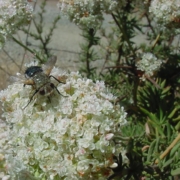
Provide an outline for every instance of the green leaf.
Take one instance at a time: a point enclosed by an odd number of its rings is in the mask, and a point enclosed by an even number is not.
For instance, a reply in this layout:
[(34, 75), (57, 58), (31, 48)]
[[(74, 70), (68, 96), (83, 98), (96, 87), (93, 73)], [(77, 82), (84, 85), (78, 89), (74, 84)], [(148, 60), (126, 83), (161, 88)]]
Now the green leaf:
[(139, 107), (142, 112), (147, 115), (150, 119), (151, 120), (156, 123), (159, 124), (158, 121), (157, 117), (155, 117), (157, 116), (153, 114), (144, 108), (143, 107)]
[(168, 160), (164, 163), (164, 164), (162, 168), (164, 168), (168, 166), (173, 162), (173, 158), (172, 158)]
[(172, 118), (179, 109), (180, 108), (174, 108), (170, 114), (168, 116), (169, 119)]
[(176, 169), (171, 171), (171, 175), (173, 176), (180, 175), (180, 168), (178, 168)]

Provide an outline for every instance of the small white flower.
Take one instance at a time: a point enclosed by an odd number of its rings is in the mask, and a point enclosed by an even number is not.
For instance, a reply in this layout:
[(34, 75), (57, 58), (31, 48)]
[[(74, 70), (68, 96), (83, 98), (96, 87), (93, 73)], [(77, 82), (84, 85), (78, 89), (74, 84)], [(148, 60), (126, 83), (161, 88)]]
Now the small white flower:
[(4, 172), (0, 172), (0, 176), (1, 180), (9, 180), (10, 178), (10, 176), (9, 175), (5, 175), (5, 173)]
[(105, 139), (109, 141), (111, 139), (113, 139), (111, 138), (115, 135), (112, 133), (108, 133), (110, 134), (106, 134)]
[(114, 168), (118, 167), (118, 164), (116, 163), (114, 163), (109, 167)]

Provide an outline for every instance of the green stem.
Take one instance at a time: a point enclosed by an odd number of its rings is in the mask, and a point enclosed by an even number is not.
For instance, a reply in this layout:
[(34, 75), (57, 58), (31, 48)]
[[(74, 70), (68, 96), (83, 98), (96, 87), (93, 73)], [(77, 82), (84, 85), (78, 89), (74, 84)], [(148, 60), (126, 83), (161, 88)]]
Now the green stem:
[(39, 59), (40, 62), (44, 61), (32, 50), (26, 46), (14, 37), (12, 36), (13, 41), (15, 41), (15, 42), (26, 50), (30, 52), (35, 55), (37, 59)]
[(120, 24), (116, 18), (116, 17), (112, 12), (112, 16), (115, 22), (119, 28), (123, 35), (124, 39), (127, 43), (134, 56), (135, 56), (135, 53), (129, 39), (126, 33), (126, 29), (123, 27), (125, 27), (124, 22), (124, 18), (121, 18), (119, 15), (118, 17), (121, 23)]

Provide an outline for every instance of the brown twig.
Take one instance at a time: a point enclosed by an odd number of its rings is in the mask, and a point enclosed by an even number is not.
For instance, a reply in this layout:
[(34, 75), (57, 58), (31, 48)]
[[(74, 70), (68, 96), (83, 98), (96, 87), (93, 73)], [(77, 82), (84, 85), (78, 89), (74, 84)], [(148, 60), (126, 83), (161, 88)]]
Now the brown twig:
[(171, 146), (167, 146), (169, 147), (160, 155), (159, 159), (156, 159), (155, 164), (158, 164), (159, 160), (162, 160), (171, 150), (176, 144), (180, 139), (180, 132), (178, 135), (170, 145)]

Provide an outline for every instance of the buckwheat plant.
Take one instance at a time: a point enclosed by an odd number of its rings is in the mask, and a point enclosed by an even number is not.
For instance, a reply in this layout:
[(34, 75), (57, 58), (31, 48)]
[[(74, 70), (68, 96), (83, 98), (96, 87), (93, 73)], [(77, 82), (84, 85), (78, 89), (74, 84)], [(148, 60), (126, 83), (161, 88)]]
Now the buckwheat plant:
[(112, 12), (118, 7), (118, 9), (125, 6), (127, 2), (128, 1), (122, 0), (121, 1), (115, 0), (70, 0), (60, 0), (58, 5), (61, 11), (67, 15), (70, 19), (72, 21), (76, 24), (80, 26), (91, 28), (97, 28), (97, 26), (101, 24), (103, 19), (103, 13), (107, 13), (108, 14)]
[(143, 75), (141, 78), (143, 80), (147, 79), (145, 77), (145, 76), (152, 77), (150, 76), (154, 76), (152, 75), (159, 70), (161, 65), (163, 61), (159, 59), (157, 59), (157, 58), (154, 54), (147, 52), (149, 53), (145, 53), (142, 55), (142, 59), (140, 60), (136, 63), (137, 69), (145, 73)]
[(38, 179), (53, 180), (60, 179), (69, 180), (90, 179), (105, 180), (112, 173), (110, 167), (114, 165), (113, 156), (120, 153), (125, 154), (125, 150), (121, 146), (119, 141), (117, 146), (113, 140), (121, 131), (121, 127), (126, 123), (126, 114), (123, 108), (114, 104), (115, 98), (105, 87), (104, 82), (96, 81), (95, 84), (92, 80), (82, 78), (80, 74), (75, 72), (67, 73), (63, 73), (57, 68), (52, 69), (52, 75), (60, 80), (64, 79), (64, 83), (58, 83), (57, 88), (62, 95), (59, 95), (55, 90), (49, 99), (44, 96), (36, 95), (28, 106), (24, 108), (27, 104), (34, 91), (31, 87), (27, 86), (23, 87), (22, 83), (16, 83), (9, 85), (7, 89), (0, 92), (0, 100), (3, 105), (3, 115), (6, 125), (6, 133), (5, 140), (0, 140), (1, 153), (4, 157), (4, 165), (6, 168), (6, 176), (9, 176), (11, 180), (22, 179)]
[(26, 1), (28, 0), (0, 0), (0, 47), (2, 47), (5, 42), (7, 37), (10, 36), (15, 33), (16, 30), (21, 26), (26, 25), (30, 22), (32, 15), (33, 9), (31, 5)]

